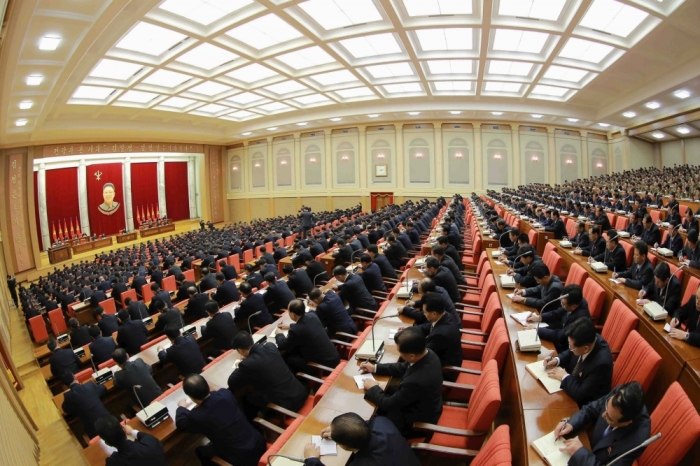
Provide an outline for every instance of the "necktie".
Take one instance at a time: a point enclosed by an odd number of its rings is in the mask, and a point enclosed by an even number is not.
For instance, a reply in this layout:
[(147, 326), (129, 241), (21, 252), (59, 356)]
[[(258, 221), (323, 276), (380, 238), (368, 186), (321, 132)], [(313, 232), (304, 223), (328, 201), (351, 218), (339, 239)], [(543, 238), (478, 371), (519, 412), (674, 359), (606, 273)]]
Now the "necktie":
[(571, 375), (578, 376), (579, 370), (582, 363), (582, 357), (579, 357), (579, 358), (571, 374)]
[(611, 433), (612, 431), (612, 429), (609, 425), (605, 430), (603, 434), (603, 438), (604, 437)]

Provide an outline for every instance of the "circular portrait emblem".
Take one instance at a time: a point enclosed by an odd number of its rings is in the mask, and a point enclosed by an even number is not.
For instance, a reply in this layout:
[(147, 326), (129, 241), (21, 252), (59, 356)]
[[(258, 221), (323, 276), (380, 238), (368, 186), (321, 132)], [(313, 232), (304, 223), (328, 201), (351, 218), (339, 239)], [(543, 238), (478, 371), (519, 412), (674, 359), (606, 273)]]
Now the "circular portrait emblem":
[(111, 215), (115, 213), (120, 207), (120, 203), (114, 201), (115, 195), (115, 186), (111, 183), (106, 183), (103, 187), (103, 203), (98, 206), (100, 213), (107, 215)]

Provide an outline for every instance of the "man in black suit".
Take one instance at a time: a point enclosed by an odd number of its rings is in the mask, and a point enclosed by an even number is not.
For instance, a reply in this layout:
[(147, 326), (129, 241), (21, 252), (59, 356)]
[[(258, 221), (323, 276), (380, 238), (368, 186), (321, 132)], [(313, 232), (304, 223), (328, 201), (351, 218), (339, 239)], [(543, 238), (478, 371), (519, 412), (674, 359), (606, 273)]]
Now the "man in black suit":
[(116, 343), (111, 336), (102, 336), (102, 335), (98, 326), (93, 325), (88, 329), (93, 342), (89, 344), (89, 349), (92, 360), (96, 367), (112, 358), (112, 354), (117, 347)]
[(132, 320), (128, 311), (124, 309), (119, 311), (118, 316), (121, 323), (117, 336), (117, 344), (126, 350), (130, 355), (134, 355), (140, 352), (140, 347), (147, 342), (149, 333), (148, 330), (141, 320)]
[(160, 300), (165, 304), (168, 309), (174, 307), (170, 298), (170, 294), (166, 291), (161, 289), (157, 283), (151, 283), (150, 288), (153, 293), (153, 297), (149, 305), (149, 313), (153, 315), (156, 311), (155, 305), (156, 301)]
[(581, 249), (588, 248), (590, 242), (590, 238), (589, 234), (586, 230), (584, 222), (577, 222), (576, 227), (576, 235), (574, 238), (570, 238), (573, 247)]
[(250, 284), (252, 288), (260, 288), (260, 286), (264, 280), (262, 275), (254, 270), (253, 266), (250, 264), (245, 264), (246, 278), (245, 276), (246, 282)]
[[(250, 327), (251, 329), (258, 328), (262, 328), (269, 324), (274, 320), (270, 314), (264, 302), (263, 296), (257, 293), (253, 293), (251, 285), (245, 281), (238, 287), (242, 297), (241, 305), (234, 310), (234, 321), (240, 330), (246, 330)], [(260, 314), (254, 316), (259, 310)]]
[(295, 258), (293, 262), (294, 265), (290, 264), (285, 264), (283, 267), (283, 271), (287, 278), (287, 285), (295, 297), (300, 297), (308, 294), (314, 287), (314, 286), (306, 270), (300, 267), (303, 262), (299, 259)]
[(558, 277), (551, 274), (546, 264), (539, 263), (532, 266), (531, 270), (534, 278), (537, 283), (535, 287), (523, 289), (516, 289), (513, 296), (512, 301), (518, 303), (522, 303), (527, 306), (535, 308), (540, 312), (544, 311), (543, 307), (560, 296), (562, 292), (563, 285)]
[(641, 220), (644, 217), (637, 212), (639, 211), (635, 211), (629, 214), (629, 224), (625, 230), (629, 233), (631, 237), (640, 237), (643, 232), (643, 226)]
[(322, 263), (315, 260), (307, 261), (305, 262), (306, 266), (306, 271), (314, 286), (324, 284), (330, 280), (330, 276)]
[(226, 280), (232, 280), (238, 278), (238, 274), (235, 267), (233, 265), (229, 265), (226, 261), (223, 260), (219, 262), (220, 269)]
[(174, 363), (182, 376), (187, 376), (191, 374), (200, 374), (206, 363), (196, 341), (192, 335), (186, 336), (181, 336), (180, 328), (174, 325), (165, 328), (165, 333), (171, 345), (166, 351), (160, 344), (157, 348), (159, 361), (163, 364), (170, 362)]
[[(324, 254), (325, 252), (323, 245), (314, 238), (308, 237), (307, 241), (309, 245), (309, 252), (313, 258), (321, 254)], [(360, 235), (363, 236), (365, 235)], [(359, 235), (358, 238), (359, 240)]]
[(638, 239), (645, 241), (648, 245), (652, 247), (660, 241), (661, 235), (658, 226), (654, 224), (649, 214), (645, 214), (642, 223), (644, 229), (643, 230), (640, 238), (633, 237), (632, 240), (635, 241)]
[(436, 354), (426, 346), (426, 339), (422, 329), (415, 327), (409, 327), (396, 334), (394, 338), (403, 362), (376, 365), (366, 362), (360, 365), (362, 371), (382, 375), (388, 375), (401, 379), (397, 390), (391, 395), (382, 390), (376, 380), (364, 379), (365, 399), (374, 403), (378, 409), (378, 414), (389, 418), (405, 438), (411, 435), (413, 422), (437, 423), (442, 411), (442, 370), (440, 360)]
[[(98, 326), (101, 331), (103, 336), (107, 337), (111, 337), (114, 332), (118, 331), (119, 326), (119, 322), (117, 316), (113, 314), (106, 314), (102, 307), (99, 306), (93, 310), (93, 316), (96, 321)], [(126, 298), (127, 301), (131, 298)]]
[(77, 301), (75, 297), (72, 293), (68, 292), (66, 292), (66, 293), (61, 299), (61, 307), (65, 314), (66, 313), (68, 312), (68, 305), (69, 305), (76, 302)]
[[(321, 433), (322, 438), (334, 440), (341, 449), (352, 452), (352, 456), (348, 466), (420, 466), (421, 462), (393, 423), (384, 416), (376, 416), (367, 421), (363, 419), (356, 413), (349, 412), (335, 417), (328, 428), (324, 429)], [(312, 444), (308, 444), (304, 450), (305, 466), (325, 466), (319, 458), (320, 450)]]
[(596, 216), (592, 223), (597, 224), (601, 231), (609, 231), (612, 227), (610, 223), (609, 219), (607, 215), (604, 211), (602, 206), (598, 206), (595, 210), (596, 210)]
[(76, 318), (70, 318), (68, 321), (68, 326), (70, 330), (70, 341), (73, 348), (78, 348), (88, 344), (92, 341), (88, 328), (86, 325), (81, 326)]
[(426, 275), (434, 281), (436, 285), (445, 289), (448, 293), (453, 303), (457, 303), (461, 301), (461, 295), (458, 288), (455, 279), (450, 270), (443, 266), (441, 266), (439, 260), (435, 257), (430, 256), (426, 259), (425, 263)]
[[(275, 332), (275, 338), (279, 351), (284, 354), (284, 359), (294, 373), (307, 371), (307, 363), (313, 362), (333, 368), (339, 364), (340, 358), (337, 350), (327, 334), (318, 316), (314, 312), (307, 313), (303, 301), (295, 299), (288, 305), (289, 315), (295, 324), (280, 324)], [(288, 329), (288, 337), (282, 334)]]
[(662, 260), (656, 267), (654, 271), (654, 279), (647, 289), (640, 290), (638, 304), (643, 306), (651, 301), (655, 301), (671, 315), (681, 306), (682, 286), (681, 282), (676, 275), (672, 275), (668, 263)]
[(189, 300), (185, 310), (184, 316), (187, 321), (190, 322), (206, 317), (205, 305), (209, 300), (209, 294), (203, 292), (198, 294), (196, 287), (190, 287), (188, 290)]
[(125, 283), (120, 279), (122, 278), (117, 277), (112, 280), (112, 290), (111, 297), (115, 299), (115, 302), (122, 303), (121, 294), (127, 292), (127, 287)]
[(605, 252), (606, 242), (604, 238), (602, 237), (600, 227), (594, 224), (589, 230), (589, 238), (590, 240), (587, 246), (576, 247), (573, 252), (574, 255), (580, 255), (584, 257), (595, 257)]
[(463, 275), (456, 263), (450, 257), (446, 255), (444, 250), (442, 246), (438, 245), (434, 245), (431, 249), (433, 256), (438, 259), (440, 265), (448, 269), (453, 276), (457, 285), (462, 285), (466, 286), (467, 284), (466, 280)]
[(561, 381), (561, 387), (578, 405), (582, 406), (603, 396), (610, 391), (612, 381), (613, 363), (611, 351), (606, 341), (596, 333), (595, 327), (591, 319), (585, 318), (580, 318), (567, 327), (565, 332), (568, 338), (569, 348), (557, 356), (545, 358), (544, 363), (550, 377)]
[(360, 257), (360, 262), (363, 270), (360, 276), (367, 290), (370, 294), (375, 291), (378, 291), (386, 293), (387, 291), (378, 265), (372, 261), (372, 258), (367, 254), (362, 254)]
[(314, 288), (309, 295), (309, 306), (311, 310), (315, 310), (316, 315), (324, 326), (329, 336), (332, 337), (337, 332), (341, 332), (356, 335), (358, 331), (355, 323), (346, 310), (340, 297), (331, 291), (324, 293), (319, 288)]
[[(445, 236), (440, 236), (438, 239), (438, 244), (444, 249), (444, 254), (452, 259), (460, 270), (463, 270), (464, 267), (461, 258), (458, 253), (456, 249), (451, 245)], [(511, 234), (519, 230), (514, 229), (508, 233)], [(517, 252), (518, 246), (514, 244)]]
[(132, 288), (136, 290), (138, 294), (142, 296), (142, 287), (147, 284), (147, 282), (145, 276), (146, 275), (142, 275), (135, 271), (134, 276), (134, 277), (132, 281)]
[(672, 250), (674, 257), (677, 257), (679, 253), (683, 248), (684, 241), (682, 235), (678, 232), (680, 224), (675, 221), (671, 221), (669, 224), (669, 233), (665, 241), (654, 245), (655, 248), (664, 248)]
[(227, 280), (223, 273), (216, 273), (216, 280), (218, 284), (216, 292), (211, 295), (212, 299), (219, 303), (221, 307), (240, 300), (240, 294), (234, 282)]
[(267, 251), (267, 249), (263, 245), (260, 249), (260, 258), (265, 260), (268, 264), (276, 265), (276, 262), (273, 254)]
[(405, 248), (401, 242), (396, 240), (396, 239), (393, 235), (389, 235), (386, 240), (388, 245), (384, 251), (384, 255), (387, 259), (394, 269), (399, 269), (404, 263), (404, 259), (408, 257), (408, 254)]
[(619, 238), (616, 231), (612, 229), (608, 231), (608, 239), (606, 245), (606, 249), (604, 253), (593, 257), (593, 260), (604, 263), (608, 268), (608, 270), (613, 270), (614, 273), (623, 272), (627, 269), (627, 258), (625, 250), (619, 243)]
[[(580, 318), (591, 318), (586, 299), (583, 297), (582, 288), (578, 285), (572, 284), (563, 288), (562, 295), (568, 295), (560, 300), (560, 306), (551, 305), (548, 311), (543, 312), (539, 315), (533, 313), (528, 317), (527, 322), (534, 322), (527, 327), (530, 328), (538, 328), (538, 335), (543, 340), (553, 342), (558, 353), (561, 353), (568, 349), (568, 340), (566, 334), (566, 330), (570, 324)], [(548, 324), (548, 327), (538, 327), (536, 322), (544, 322)]]
[(211, 289), (216, 289), (217, 285), (215, 274), (210, 272), (209, 268), (205, 268), (203, 267), (201, 271), (202, 275), (201, 282), (200, 280), (199, 287), (200, 291), (203, 293)]
[(227, 312), (219, 312), (219, 306), (216, 301), (208, 301), (205, 306), (206, 311), (209, 315), (209, 319), (206, 324), (202, 328), (202, 337), (213, 339), (213, 344), (214, 350), (210, 355), (215, 357), (225, 351), (232, 349), (232, 340), (238, 332), (238, 330), (231, 314)]
[(271, 273), (267, 273), (264, 278), (268, 285), (265, 289), (263, 297), (266, 307), (271, 314), (279, 314), (283, 312), (283, 309), (287, 309), (290, 302), (295, 299), (295, 298), (285, 281), (276, 279), (275, 275)]
[(240, 362), (228, 379), (228, 388), (234, 393), (247, 387), (252, 387), (254, 391), (244, 395), (242, 399), (242, 409), (250, 421), (257, 415), (258, 411), (267, 412), (267, 403), (274, 403), (296, 413), (307, 401), (308, 391), (293, 374), (285, 362), (276, 346), (270, 342), (262, 344), (255, 344), (251, 335), (246, 331), (241, 331), (233, 339), (232, 346), (242, 356)]
[[(131, 317), (132, 320), (141, 320), (145, 318), (149, 317), (150, 313), (148, 307), (142, 302), (144, 301), (133, 300), (129, 297), (125, 298), (125, 303), (126, 309)], [(154, 311), (155, 313), (155, 306)]]
[[(436, 293), (431, 293), (422, 299), (422, 309), (427, 322), (418, 326), (423, 332), (426, 338), (426, 344), (427, 348), (433, 351), (438, 357), (442, 366), (452, 366), (461, 367), (463, 356), (461, 341), (461, 335), (458, 324), (454, 322), (453, 317), (446, 312), (442, 297)], [(447, 380), (454, 381), (459, 373), (455, 371), (443, 372), (443, 377)]]
[(62, 404), (62, 408), (65, 414), (80, 417), (86, 434), (91, 438), (96, 437), (95, 423), (98, 419), (104, 416), (109, 416), (109, 413), (99, 398), (108, 392), (105, 386), (89, 381), (83, 385), (79, 383), (72, 372), (67, 371), (60, 374), (60, 381), (69, 388), (64, 394), (64, 400)]
[[(149, 434), (135, 430), (127, 424), (122, 425), (115, 416), (106, 416), (98, 419), (95, 424), (96, 431), (105, 444), (117, 450), (106, 459), (105, 466), (167, 466), (167, 461), (163, 445), (156, 438)], [(136, 440), (127, 439), (127, 435), (131, 436)]]
[(346, 244), (344, 239), (340, 238), (335, 245), (339, 248), (333, 255), (336, 257), (337, 263), (342, 264), (350, 263), (352, 259), (353, 251), (352, 247), (350, 245)]
[(180, 302), (189, 299), (188, 290), (190, 287), (194, 287), (196, 286), (195, 282), (186, 279), (183, 273), (176, 276), (176, 283), (178, 290), (175, 297), (175, 302)]
[(397, 280), (398, 277), (394, 268), (385, 256), (379, 253), (376, 244), (372, 244), (367, 248), (367, 252), (372, 259), (372, 261), (378, 265), (380, 269), (382, 277)]
[(265, 441), (260, 432), (253, 428), (239, 408), (231, 391), (226, 388), (211, 392), (206, 380), (199, 375), (190, 375), (183, 381), (183, 389), (186, 395), (194, 402), (195, 406), (190, 410), (188, 401), (184, 398), (179, 402), (176, 412), (175, 424), (179, 431), (201, 434), (208, 438), (211, 442), (205, 446), (196, 447), (195, 453), (202, 464), (207, 466), (217, 464), (212, 462), (212, 458), (217, 456), (227, 462), (239, 466), (256, 466), (266, 449)]
[(50, 369), (53, 376), (58, 377), (62, 374), (67, 371), (74, 374), (79, 372), (82, 364), (80, 360), (70, 348), (66, 349), (60, 348), (55, 339), (50, 339), (47, 345), (49, 350), (52, 354), (49, 358)]
[[(160, 287), (162, 287), (162, 281), (164, 277), (163, 271), (160, 269), (155, 265), (153, 265), (150, 270), (151, 284), (155, 283)], [(153, 260), (152, 263), (156, 263)]]
[[(670, 323), (671, 329), (669, 336), (675, 339), (684, 341), (693, 346), (700, 346), (700, 287), (698, 287), (695, 294), (689, 298), (687, 302), (673, 313), (673, 317)], [(685, 331), (678, 327), (681, 323), (686, 325)]]
[(634, 243), (633, 263), (630, 269), (624, 272), (613, 274), (613, 277), (626, 286), (637, 290), (646, 289), (650, 286), (654, 279), (654, 268), (647, 256), (648, 246), (644, 241), (639, 240)]
[(364, 282), (360, 276), (356, 274), (348, 274), (345, 266), (339, 265), (334, 268), (333, 273), (336, 280), (337, 284), (333, 286), (333, 290), (337, 292), (342, 301), (349, 303), (349, 308), (350, 314), (356, 314), (355, 309), (367, 309), (372, 311), (376, 311), (378, 307), (376, 302), (365, 286)]
[(167, 326), (172, 325), (182, 328), (184, 324), (184, 320), (180, 311), (178, 308), (167, 309), (162, 301), (159, 301), (156, 305), (156, 309), (159, 314), (158, 320), (155, 324), (155, 329), (160, 332), (164, 330)]
[[(114, 387), (117, 389), (122, 389), (126, 390), (130, 393), (134, 403), (148, 405), (162, 394), (162, 390), (152, 376), (153, 368), (138, 357), (132, 361), (128, 361), (128, 355), (122, 348), (118, 348), (113, 352), (112, 357), (117, 365), (122, 370), (115, 372), (114, 378)], [(134, 387), (138, 385), (141, 387), (136, 389), (138, 400), (134, 394)]]
[[(519, 248), (513, 262), (513, 267), (509, 267), (507, 270), (507, 275), (512, 276), (515, 282), (519, 285), (525, 288), (528, 288), (537, 286), (537, 282), (532, 274), (532, 268), (537, 264), (542, 263), (541, 259), (536, 254), (534, 247), (528, 244), (525, 244)], [(514, 261), (516, 257), (518, 260)]]
[(89, 299), (90, 299), (90, 303), (92, 307), (96, 307), (99, 306), (99, 303), (106, 300), (107, 299), (106, 295), (104, 291), (96, 288), (93, 284), (94, 289)]
[[(577, 437), (566, 440), (563, 449), (572, 455), (568, 462), (569, 466), (583, 466), (609, 464), (613, 462), (621, 466), (631, 466), (644, 452), (646, 448), (641, 448), (621, 458), (621, 456), (641, 444), (651, 436), (651, 421), (644, 403), (644, 394), (641, 385), (634, 381), (616, 387), (608, 394), (587, 404), (569, 419), (562, 420), (554, 432), (557, 439), (563, 436), (580, 432), (592, 424), (593, 428), (589, 438), (592, 450), (585, 449)], [(618, 457), (620, 461), (613, 461)]]

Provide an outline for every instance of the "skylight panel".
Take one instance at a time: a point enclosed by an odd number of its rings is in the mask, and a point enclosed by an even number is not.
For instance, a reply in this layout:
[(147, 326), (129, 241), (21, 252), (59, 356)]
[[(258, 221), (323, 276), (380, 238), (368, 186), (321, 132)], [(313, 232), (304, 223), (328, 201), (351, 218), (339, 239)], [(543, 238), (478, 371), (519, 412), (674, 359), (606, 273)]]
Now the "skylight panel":
[(244, 92), (239, 94), (226, 98), (226, 100), (240, 105), (246, 105), (251, 103), (257, 101), (264, 99), (264, 97), (248, 92)]
[(159, 106), (164, 106), (176, 108), (181, 109), (193, 104), (197, 102), (197, 101), (190, 99), (179, 97), (172, 97), (160, 103)]
[(577, 83), (581, 81), (588, 73), (588, 71), (565, 67), (553, 65), (547, 70), (543, 78)]
[(468, 81), (438, 81), (433, 83), (436, 90), (439, 91), (470, 91), (472, 88), (472, 82)]
[(117, 100), (123, 102), (141, 103), (145, 103), (149, 102), (159, 95), (155, 93), (146, 92), (130, 90), (120, 96)]
[(562, 10), (566, 3), (566, 0), (500, 0), (499, 5), (499, 10), (498, 14), (501, 16), (506, 16), (544, 20), (553, 21), (557, 21)]
[(192, 92), (208, 96), (210, 97), (232, 89), (231, 87), (218, 83), (208, 81), (195, 86), (192, 88), (188, 89), (188, 92)]
[(314, 94), (295, 98), (293, 100), (301, 104), (306, 105), (324, 102), (331, 103), (331, 100), (323, 95), (319, 94)]
[(558, 87), (543, 85), (537, 85), (532, 89), (532, 94), (544, 95), (548, 96), (563, 97), (566, 93), (570, 91), (570, 89)]
[(90, 77), (112, 79), (125, 81), (141, 70), (143, 65), (108, 59), (102, 59), (89, 74)]
[(528, 76), (533, 66), (532, 63), (508, 61), (492, 60), (489, 65), (489, 74), (519, 76)]
[(497, 29), (494, 36), (493, 50), (502, 51), (519, 52), (540, 54), (550, 34), (537, 32), (505, 29)]
[(195, 111), (199, 112), (203, 112), (212, 114), (219, 113), (225, 110), (231, 110), (230, 108), (222, 105), (216, 104), (209, 104), (198, 108)]
[(275, 57), (295, 70), (299, 70), (315, 66), (317, 66), (334, 62), (334, 60), (331, 56), (318, 46), (315, 46), (292, 52)]
[(270, 14), (246, 23), (225, 33), (227, 35), (258, 50), (261, 50), (274, 45), (292, 40), (301, 37), (301, 33), (285, 22), (274, 14)]
[(579, 25), (589, 28), (625, 38), (631, 33), (648, 17), (648, 13), (633, 7), (626, 5), (614, 0), (595, 0), (586, 13)]
[(422, 89), (419, 83), (403, 83), (399, 84), (389, 84), (383, 86), (384, 90), (389, 93), (400, 93), (417, 92), (421, 92)]
[(114, 46), (117, 48), (134, 51), (154, 56), (159, 56), (177, 44), (184, 40), (187, 36), (178, 32), (148, 23), (144, 22), (139, 22)]
[(415, 31), (423, 51), (467, 50), (472, 50), (473, 46), (472, 41), (472, 28), (446, 28), (444, 29), (424, 29)]
[(613, 49), (613, 47), (608, 45), (598, 43), (576, 38), (570, 38), (560, 53), (559, 57), (561, 57), (584, 61), (597, 64), (607, 57)]
[(278, 75), (276, 72), (262, 65), (255, 63), (239, 68), (228, 73), (225, 75), (246, 83), (251, 83)]
[(342, 40), (339, 42), (356, 58), (361, 58), (370, 57), (393, 54), (401, 52), (401, 48), (397, 42), (393, 34), (389, 33), (385, 33)]
[(400, 63), (393, 63), (370, 66), (364, 68), (376, 79), (406, 76), (413, 76), (414, 74), (410, 64), (406, 62)]
[(491, 92), (498, 92), (519, 93), (522, 87), (522, 84), (518, 83), (498, 82), (494, 81), (490, 81), (485, 83), (485, 90)]
[(236, 112), (227, 115), (227, 116), (240, 119), (245, 118), (252, 116), (260, 116), (252, 112), (245, 110), (241, 110)]
[(473, 64), (472, 60), (431, 60), (427, 62), (431, 74), (472, 74)]
[(72, 96), (72, 98), (79, 99), (89, 99), (104, 100), (116, 90), (113, 88), (90, 86), (79, 86), (76, 90)]
[(206, 26), (233, 12), (237, 11), (254, 2), (251, 0), (167, 0), (157, 7), (200, 24)]
[(309, 88), (303, 85), (298, 82), (289, 80), (291, 81), (286, 81), (263, 87), (265, 89), (278, 95), (282, 95), (290, 93), (305, 90)]
[(192, 78), (191, 76), (167, 70), (161, 69), (156, 71), (142, 81), (142, 83), (160, 86), (170, 88), (176, 87)]
[(469, 15), (473, 13), (471, 0), (403, 0), (404, 5), (409, 16), (413, 17), (420, 16), (453, 15)]
[(342, 70), (334, 71), (310, 76), (310, 80), (311, 79), (324, 86), (328, 86), (351, 82), (359, 80), (353, 73), (348, 70)]
[(259, 107), (258, 108), (265, 111), (270, 112), (278, 111), (282, 110), (291, 109), (293, 108), (288, 105), (280, 102), (271, 102), (273, 103), (266, 104)]
[(375, 96), (375, 93), (370, 89), (366, 87), (359, 87), (357, 88), (347, 89), (335, 91), (338, 95), (344, 98), (349, 98), (369, 96)]
[(368, 23), (382, 20), (382, 16), (376, 8), (372, 0), (309, 0), (298, 5), (322, 27), (326, 30), (331, 30), (359, 24)]
[(203, 43), (177, 58), (176, 61), (200, 68), (206, 70), (211, 70), (238, 58), (238, 55), (223, 49), (207, 43)]

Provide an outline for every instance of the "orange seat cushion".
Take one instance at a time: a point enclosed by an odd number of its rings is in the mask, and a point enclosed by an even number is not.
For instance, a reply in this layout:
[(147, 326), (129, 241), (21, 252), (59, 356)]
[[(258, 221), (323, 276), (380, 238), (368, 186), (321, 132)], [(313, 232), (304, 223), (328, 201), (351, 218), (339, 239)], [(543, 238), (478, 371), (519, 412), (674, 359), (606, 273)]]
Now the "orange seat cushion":
[(473, 329), (480, 330), (481, 326), (482, 316), (480, 315), (466, 314), (462, 314), (462, 328), (467, 329)]
[[(437, 424), (441, 426), (462, 429), (467, 429), (467, 409), (453, 406), (443, 406), (443, 412)], [(435, 433), (430, 442), (431, 444), (444, 446), (448, 447), (466, 449), (467, 447), (467, 441), (466, 437), (462, 437), (439, 433)]]

